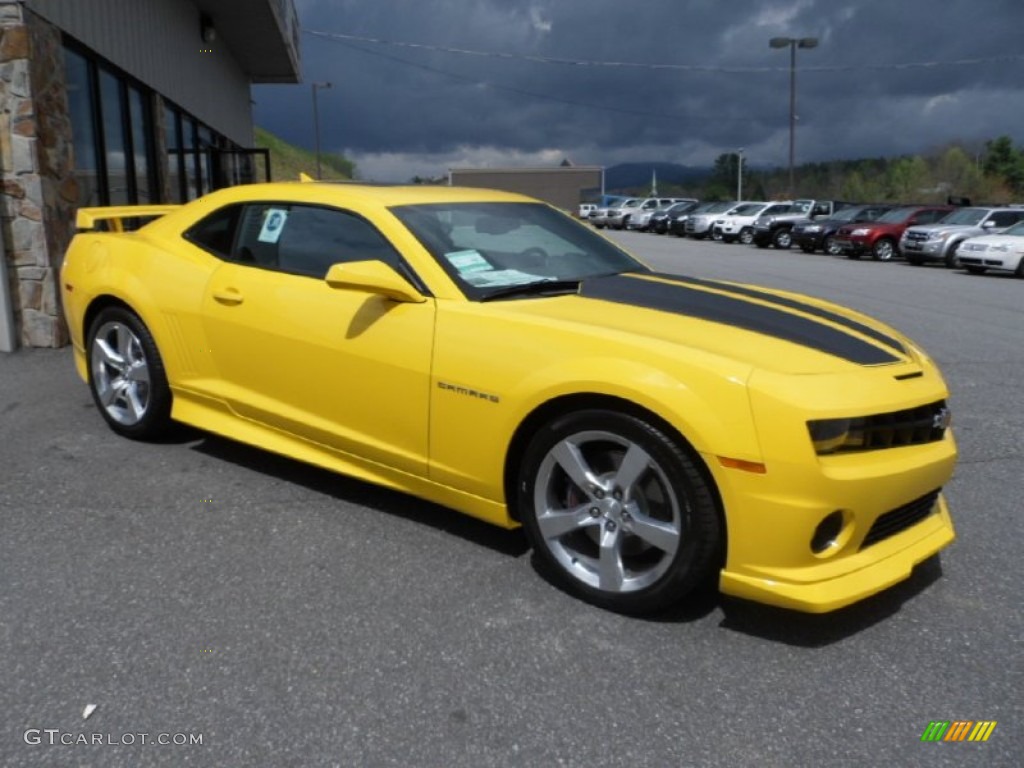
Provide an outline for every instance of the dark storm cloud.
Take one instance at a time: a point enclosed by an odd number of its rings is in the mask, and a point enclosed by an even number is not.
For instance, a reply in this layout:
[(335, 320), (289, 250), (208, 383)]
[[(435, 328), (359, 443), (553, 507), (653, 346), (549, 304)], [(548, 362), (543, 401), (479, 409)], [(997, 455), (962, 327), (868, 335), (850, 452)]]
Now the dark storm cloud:
[(1024, 16), (1022, 0), (647, 0), (643, 4), (604, 0), (476, 0), (459, 3), (405, 0), (296, 0), (302, 29), (487, 52), (566, 59), (702, 66), (714, 71), (564, 65), (331, 39), (302, 34), (304, 85), (257, 87), (256, 122), (298, 144), (313, 145), (309, 81), (332, 81), (334, 89), (320, 92), (322, 146), (352, 154), (366, 176), (403, 179), (415, 173), (442, 173), (449, 165), (572, 161), (608, 165), (625, 159), (655, 159), (706, 165), (718, 154), (743, 146), (752, 163), (784, 165), (788, 146), (789, 52), (768, 48), (772, 36), (817, 36), (820, 46), (798, 52), (798, 161), (923, 152), (953, 140), (978, 141), (1005, 134), (1024, 140), (1024, 43), (1018, 39)]

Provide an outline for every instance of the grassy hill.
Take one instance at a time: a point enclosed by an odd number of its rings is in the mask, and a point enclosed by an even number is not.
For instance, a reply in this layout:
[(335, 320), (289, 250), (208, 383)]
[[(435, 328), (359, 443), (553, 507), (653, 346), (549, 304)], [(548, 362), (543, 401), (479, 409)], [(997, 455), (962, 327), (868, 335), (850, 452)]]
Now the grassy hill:
[[(270, 149), (271, 171), (273, 180), (278, 181), (298, 180), (300, 171), (316, 178), (316, 156), (314, 152), (292, 145), (266, 130), (255, 127), (255, 143), (257, 147)], [(323, 179), (354, 179), (355, 165), (343, 156), (322, 151), (320, 156)]]

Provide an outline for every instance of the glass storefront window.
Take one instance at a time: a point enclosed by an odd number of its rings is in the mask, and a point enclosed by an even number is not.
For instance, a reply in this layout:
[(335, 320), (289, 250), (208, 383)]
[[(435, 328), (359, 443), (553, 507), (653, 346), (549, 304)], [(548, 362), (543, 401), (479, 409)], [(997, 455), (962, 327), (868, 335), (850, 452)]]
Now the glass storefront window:
[(199, 197), (201, 182), (197, 175), (198, 166), (197, 155), (198, 138), (196, 125), (194, 120), (186, 120), (183, 125), (185, 138), (183, 151), (185, 162), (187, 187), (186, 192), (188, 201)]
[(132, 137), (132, 147), (136, 194), (136, 203), (147, 204), (154, 202), (157, 197), (151, 187), (151, 172), (149, 159), (152, 155), (152, 133), (146, 101), (141, 91), (137, 88), (129, 86), (128, 91), (130, 121)]
[(213, 147), (211, 130), (204, 125), (199, 125), (197, 133), (198, 139), (198, 144), (201, 194), (211, 191), (213, 187), (210, 170), (210, 157)]
[(127, 169), (126, 146), (120, 90), (120, 84), (117, 78), (109, 72), (101, 69), (99, 77), (101, 109), (109, 196), (109, 205), (125, 205), (131, 203), (131, 194)]
[(184, 202), (182, 191), (182, 149), (180, 119), (177, 111), (170, 107), (165, 107), (165, 141), (168, 158), (167, 174), (170, 198), (170, 202), (177, 203)]
[(65, 57), (65, 69), (67, 85), (67, 95), (71, 120), (75, 175), (78, 189), (78, 206), (93, 206), (101, 204), (100, 188), (98, 176), (95, 121), (95, 107), (90, 82), (89, 63), (84, 57), (67, 49)]

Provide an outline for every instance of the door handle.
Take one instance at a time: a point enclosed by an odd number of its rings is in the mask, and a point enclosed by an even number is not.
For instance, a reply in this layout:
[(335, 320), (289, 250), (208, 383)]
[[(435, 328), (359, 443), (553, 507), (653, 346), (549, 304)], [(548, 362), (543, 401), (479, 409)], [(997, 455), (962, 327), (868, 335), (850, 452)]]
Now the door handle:
[(211, 292), (213, 297), (218, 303), (229, 305), (237, 305), (242, 303), (244, 298), (241, 292), (237, 289), (232, 287), (221, 289), (215, 289)]

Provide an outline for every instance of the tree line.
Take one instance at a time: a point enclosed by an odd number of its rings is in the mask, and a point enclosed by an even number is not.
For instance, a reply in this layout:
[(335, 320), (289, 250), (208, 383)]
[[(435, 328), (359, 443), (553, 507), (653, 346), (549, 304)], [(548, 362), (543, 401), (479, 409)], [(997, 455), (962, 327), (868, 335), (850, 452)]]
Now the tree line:
[[(984, 142), (984, 149), (973, 151), (959, 143), (953, 143), (927, 154), (801, 164), (795, 170), (795, 197), (875, 202), (935, 203), (947, 201), (949, 197), (968, 198), (974, 203), (1024, 203), (1024, 147), (1017, 147), (1007, 135)], [(728, 200), (736, 197), (738, 153), (723, 153), (717, 157), (712, 171), (703, 184), (662, 190), (662, 194), (685, 194), (705, 200)], [(788, 196), (789, 177), (788, 168), (759, 169), (744, 164), (743, 198), (755, 200), (783, 199)]]

